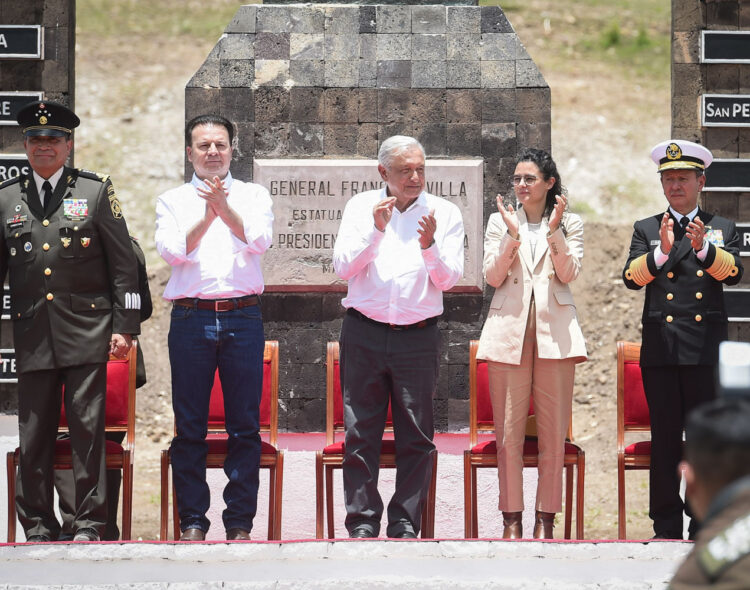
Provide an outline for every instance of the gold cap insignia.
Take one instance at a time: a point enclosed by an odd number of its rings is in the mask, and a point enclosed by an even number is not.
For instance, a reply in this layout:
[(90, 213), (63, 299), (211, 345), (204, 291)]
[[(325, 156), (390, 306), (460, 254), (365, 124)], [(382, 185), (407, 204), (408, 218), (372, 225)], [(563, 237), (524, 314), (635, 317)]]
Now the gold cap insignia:
[(666, 148), (666, 157), (670, 160), (675, 160), (680, 159), (682, 155), (682, 151), (680, 147), (675, 143), (670, 143)]

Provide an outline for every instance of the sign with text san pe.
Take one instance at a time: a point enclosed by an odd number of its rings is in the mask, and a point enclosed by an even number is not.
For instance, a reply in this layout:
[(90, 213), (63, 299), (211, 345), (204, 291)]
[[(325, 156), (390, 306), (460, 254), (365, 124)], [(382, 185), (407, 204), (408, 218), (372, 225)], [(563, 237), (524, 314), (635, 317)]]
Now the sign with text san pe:
[(702, 126), (707, 127), (750, 127), (750, 95), (728, 94), (704, 94), (702, 97)]
[(39, 25), (0, 25), (0, 59), (43, 59), (43, 28)]

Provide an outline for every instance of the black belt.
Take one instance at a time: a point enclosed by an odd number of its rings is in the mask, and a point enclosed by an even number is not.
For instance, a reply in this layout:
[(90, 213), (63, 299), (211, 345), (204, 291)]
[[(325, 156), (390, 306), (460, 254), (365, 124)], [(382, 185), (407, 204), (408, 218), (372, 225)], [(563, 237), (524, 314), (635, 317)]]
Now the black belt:
[(391, 324), (377, 321), (363, 314), (355, 308), (348, 308), (346, 314), (355, 317), (366, 322), (393, 330), (399, 331), (404, 330), (418, 329), (437, 324), (438, 318), (437, 316), (426, 319), (412, 324), (404, 325)]
[(254, 294), (241, 297), (224, 299), (209, 299), (185, 298), (173, 300), (174, 305), (196, 309), (212, 310), (218, 312), (230, 311), (250, 306), (259, 305), (260, 301), (258, 294)]

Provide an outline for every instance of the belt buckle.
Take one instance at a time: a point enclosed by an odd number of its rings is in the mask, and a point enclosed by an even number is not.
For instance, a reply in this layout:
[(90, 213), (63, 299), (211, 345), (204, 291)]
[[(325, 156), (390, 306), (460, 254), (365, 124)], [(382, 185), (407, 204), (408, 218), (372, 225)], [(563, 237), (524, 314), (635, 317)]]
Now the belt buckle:
[[(227, 299), (223, 299), (219, 300), (214, 300), (214, 311), (219, 312), (226, 311), (232, 309), (231, 301)], [(225, 307), (224, 304), (230, 304), (230, 307)]]

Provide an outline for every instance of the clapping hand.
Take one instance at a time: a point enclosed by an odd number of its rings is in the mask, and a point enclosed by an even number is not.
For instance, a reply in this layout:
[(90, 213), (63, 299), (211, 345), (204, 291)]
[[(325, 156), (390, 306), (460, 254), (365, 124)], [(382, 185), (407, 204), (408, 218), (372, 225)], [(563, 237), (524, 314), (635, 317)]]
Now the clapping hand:
[(665, 212), (661, 221), (659, 234), (660, 238), (660, 248), (663, 254), (668, 255), (674, 243), (674, 220), (670, 217), (669, 212)]
[(705, 232), (705, 226), (701, 219), (696, 215), (695, 217), (687, 226), (685, 231), (690, 240), (692, 246), (695, 251), (700, 251), (703, 247)]
[(384, 199), (376, 204), (373, 210), (373, 216), (375, 227), (383, 233), (392, 216), (393, 208), (396, 202), (396, 197), (392, 196)]
[(428, 215), (423, 216), (419, 222), (419, 227), (417, 231), (419, 235), (419, 241), (421, 249), (426, 249), (430, 247), (434, 241), (434, 236), (436, 228), (436, 220), (434, 216), (435, 210), (430, 210)]
[(513, 239), (517, 240), (519, 236), (519, 224), (517, 216), (512, 205), (508, 205), (506, 209), (504, 204), (502, 195), (498, 194), (496, 197), (496, 201), (499, 213), (500, 213), (506, 226), (508, 233)]
[(551, 234), (555, 232), (558, 228), (563, 216), (563, 214), (567, 205), (567, 198), (563, 195), (556, 195), (556, 202), (551, 213), (549, 220), (549, 233)]
[(216, 175), (212, 180), (208, 179), (203, 180), (205, 186), (197, 186), (197, 194), (206, 201), (207, 207), (206, 214), (209, 215), (209, 208), (215, 216), (220, 216), (228, 210), (228, 191), (225, 187), (222, 180)]

